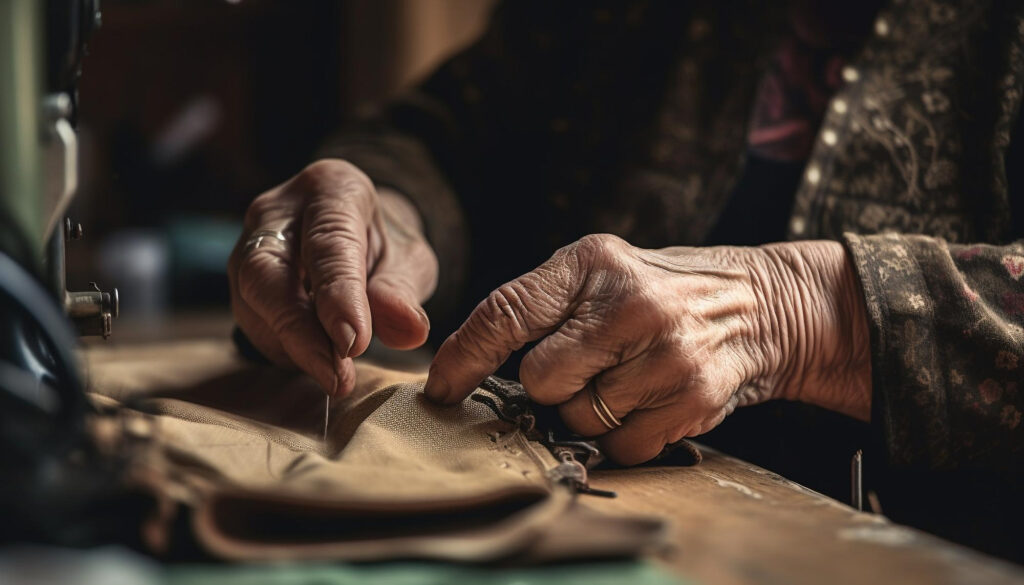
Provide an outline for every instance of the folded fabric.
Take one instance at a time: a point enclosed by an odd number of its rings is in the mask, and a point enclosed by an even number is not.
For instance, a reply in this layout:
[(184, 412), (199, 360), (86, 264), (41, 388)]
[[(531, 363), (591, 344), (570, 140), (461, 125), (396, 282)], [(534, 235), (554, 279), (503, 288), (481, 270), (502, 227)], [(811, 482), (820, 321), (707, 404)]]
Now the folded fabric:
[(472, 399), (454, 407), (441, 407), (426, 401), (422, 393), (423, 374), (380, 368), (357, 360), (357, 388), (347, 397), (331, 401), (326, 440), (322, 436), (326, 397), (309, 377), (270, 367), (248, 364), (240, 360), (229, 343), (203, 341), (132, 348), (91, 348), (85, 352), (89, 394), (99, 412), (92, 422), (97, 441), (109, 448), (132, 451), (129, 481), (153, 493), (163, 505), (143, 529), (144, 541), (158, 553), (170, 542), (173, 512), (188, 509), (192, 534), (202, 549), (217, 557), (239, 560), (312, 559), (372, 560), (415, 558), (479, 562), (535, 562), (585, 557), (637, 555), (662, 545), (665, 531), (661, 520), (599, 514), (578, 503), (576, 495), (586, 484), (585, 470), (566, 448), (544, 444), (533, 414), (503, 387), (479, 388)]

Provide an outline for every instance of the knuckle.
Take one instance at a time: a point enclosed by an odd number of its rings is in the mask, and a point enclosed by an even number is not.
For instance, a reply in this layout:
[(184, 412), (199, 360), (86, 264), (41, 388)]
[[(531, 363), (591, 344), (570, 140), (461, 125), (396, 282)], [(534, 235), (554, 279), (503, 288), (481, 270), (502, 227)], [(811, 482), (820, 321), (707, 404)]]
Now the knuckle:
[(479, 318), (478, 322), (486, 332), (486, 337), (490, 339), (507, 339), (521, 344), (526, 342), (530, 332), (525, 317), (527, 310), (520, 291), (514, 283), (508, 283), (492, 291), (485, 300), (481, 302), (477, 309)]
[(315, 244), (323, 242), (328, 243), (338, 238), (351, 244), (361, 245), (364, 240), (362, 235), (366, 227), (366, 222), (354, 209), (327, 205), (320, 203), (314, 203), (309, 206), (307, 213), (310, 218), (309, 225), (305, 233), (305, 239), (309, 242)]
[(304, 249), (314, 255), (326, 254), (331, 255), (340, 253), (364, 256), (368, 243), (369, 215), (353, 206), (339, 205), (335, 202), (317, 201), (309, 205), (305, 213), (305, 230), (302, 237), (305, 245)]
[(354, 280), (364, 280), (368, 259), (367, 244), (359, 230), (354, 229), (351, 224), (329, 222), (310, 227), (303, 239), (302, 254), (304, 262), (309, 268), (314, 283), (328, 283), (337, 278), (348, 278)]
[(367, 175), (355, 165), (342, 159), (321, 159), (310, 164), (301, 171), (293, 180), (293, 184), (298, 188), (315, 193), (335, 193), (339, 192), (365, 195), (373, 192), (373, 184)]
[(276, 191), (268, 191), (258, 196), (249, 204), (244, 217), (244, 224), (251, 229), (259, 225), (263, 217), (275, 211), (280, 205), (279, 197)]
[(369, 184), (370, 180), (357, 165), (347, 160), (338, 158), (324, 158), (313, 162), (307, 167), (314, 172), (319, 172), (332, 173), (337, 175), (354, 176), (359, 177)]
[(347, 161), (340, 159), (319, 159), (307, 165), (296, 177), (299, 182), (306, 182), (317, 183), (330, 181), (340, 176), (344, 176), (352, 173), (358, 171), (357, 167)]
[(628, 245), (625, 241), (618, 237), (611, 234), (605, 234), (590, 234), (583, 237), (574, 244), (575, 250), (575, 254), (582, 259), (587, 260), (595, 260), (602, 259), (621, 250)]
[(308, 260), (309, 274), (312, 284), (318, 295), (334, 295), (337, 291), (355, 287), (365, 288), (366, 278), (365, 260), (361, 254), (341, 253), (330, 254), (315, 254)]

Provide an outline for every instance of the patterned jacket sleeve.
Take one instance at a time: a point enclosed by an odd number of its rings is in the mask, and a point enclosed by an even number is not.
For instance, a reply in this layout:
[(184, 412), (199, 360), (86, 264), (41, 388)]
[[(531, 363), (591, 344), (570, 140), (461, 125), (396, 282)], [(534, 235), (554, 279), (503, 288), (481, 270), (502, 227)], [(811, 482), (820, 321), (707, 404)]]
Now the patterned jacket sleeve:
[(1024, 242), (1003, 245), (957, 245), (925, 236), (888, 234), (864, 236), (849, 234), (844, 236), (864, 290), (871, 334), (873, 391), (872, 424), (880, 430), (888, 465), (896, 469), (913, 469), (961, 474), (973, 471), (1020, 477), (1024, 458), (1024, 264)]

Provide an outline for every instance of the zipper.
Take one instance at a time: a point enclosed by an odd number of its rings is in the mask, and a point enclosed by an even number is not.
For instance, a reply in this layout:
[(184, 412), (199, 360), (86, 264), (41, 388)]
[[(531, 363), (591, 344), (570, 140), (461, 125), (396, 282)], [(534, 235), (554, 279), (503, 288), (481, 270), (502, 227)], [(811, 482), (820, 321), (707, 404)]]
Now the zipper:
[(546, 408), (532, 403), (521, 384), (492, 376), (481, 381), (480, 388), (486, 392), (475, 392), (469, 398), (491, 409), (497, 418), (516, 427), (526, 439), (542, 444), (556, 459), (557, 464), (547, 472), (547, 478), (554, 483), (567, 486), (573, 493), (610, 498), (618, 497), (615, 492), (590, 487), (588, 479), (588, 466), (595, 466), (605, 458), (594, 443), (571, 433), (561, 425), (559, 431), (549, 428), (543, 433), (538, 427), (538, 420), (551, 421), (551, 416), (537, 416), (537, 410)]

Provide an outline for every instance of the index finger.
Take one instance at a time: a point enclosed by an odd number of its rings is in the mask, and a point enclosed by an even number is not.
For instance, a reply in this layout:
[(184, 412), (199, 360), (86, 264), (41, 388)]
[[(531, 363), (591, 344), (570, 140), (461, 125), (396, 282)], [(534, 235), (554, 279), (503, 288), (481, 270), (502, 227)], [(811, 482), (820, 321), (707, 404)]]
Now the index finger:
[(372, 324), (366, 289), (369, 242), (368, 230), (374, 219), (376, 195), (371, 181), (353, 166), (333, 161), (316, 167), (306, 175), (310, 184), (306, 188), (313, 192), (304, 213), (301, 256), (310, 278), (316, 314), (341, 357), (359, 356), (369, 343)]
[(438, 402), (455, 404), (468, 396), (486, 376), (494, 372), (508, 357), (511, 352), (552, 332), (573, 313), (585, 278), (585, 267), (571, 246), (559, 250), (553, 257), (536, 269), (496, 289), (476, 307), (464, 323), (439, 348), (431, 366), (425, 388), (426, 397)]
[[(240, 241), (232, 257), (229, 281), (234, 302), (235, 315), (240, 317), (239, 324), (253, 333), (252, 327), (271, 332), (270, 338), (276, 338), (291, 361), (318, 379), (330, 395), (339, 391), (339, 375), (344, 366), (332, 357), (328, 340), (311, 309), (308, 296), (302, 291), (294, 261), (292, 247), (287, 241), (272, 239), (272, 244), (252, 247)], [(260, 344), (259, 335), (252, 340)]]

